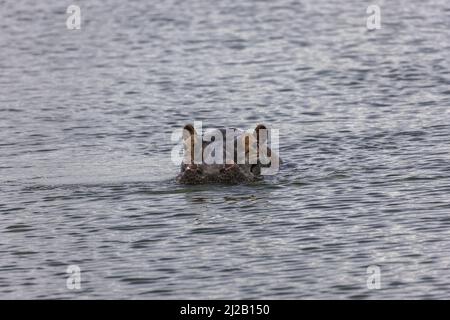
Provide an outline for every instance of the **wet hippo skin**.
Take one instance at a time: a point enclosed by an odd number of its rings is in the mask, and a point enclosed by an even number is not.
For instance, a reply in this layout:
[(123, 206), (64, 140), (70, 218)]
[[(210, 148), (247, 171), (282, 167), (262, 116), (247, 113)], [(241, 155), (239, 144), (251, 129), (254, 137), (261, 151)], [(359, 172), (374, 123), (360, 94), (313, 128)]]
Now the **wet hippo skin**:
[(178, 182), (184, 184), (196, 184), (219, 183), (232, 184), (253, 182), (262, 179), (261, 168), (270, 166), (274, 158), (279, 159), (271, 149), (266, 146), (268, 129), (263, 125), (259, 125), (253, 130), (244, 131), (236, 128), (218, 129), (207, 130), (204, 134), (199, 135), (192, 125), (188, 124), (183, 129), (184, 157), (179, 175), (177, 177)]

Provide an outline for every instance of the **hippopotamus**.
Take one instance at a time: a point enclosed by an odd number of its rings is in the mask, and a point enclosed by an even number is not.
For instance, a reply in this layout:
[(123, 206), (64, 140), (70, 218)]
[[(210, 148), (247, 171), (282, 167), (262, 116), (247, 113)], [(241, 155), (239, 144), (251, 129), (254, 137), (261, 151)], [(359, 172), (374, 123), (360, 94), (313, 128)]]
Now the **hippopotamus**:
[(227, 128), (211, 129), (199, 134), (197, 132), (192, 124), (186, 124), (183, 129), (183, 138), (184, 156), (181, 166), (180, 172), (176, 179), (179, 183), (186, 184), (196, 184), (219, 183), (233, 184), (253, 182), (262, 179), (263, 175), (273, 174), (277, 171), (281, 160), (276, 153), (267, 146), (269, 139), (268, 131), (265, 125), (260, 124), (253, 130), (242, 130), (235, 128)]

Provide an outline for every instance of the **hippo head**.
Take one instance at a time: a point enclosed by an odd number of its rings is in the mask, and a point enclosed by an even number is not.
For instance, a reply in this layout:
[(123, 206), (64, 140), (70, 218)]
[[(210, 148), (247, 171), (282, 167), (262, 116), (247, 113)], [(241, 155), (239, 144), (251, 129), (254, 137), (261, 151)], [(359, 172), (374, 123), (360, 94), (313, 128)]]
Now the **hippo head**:
[(181, 164), (181, 171), (177, 178), (178, 183), (189, 184), (220, 183), (242, 183), (255, 181), (261, 179), (261, 168), (270, 166), (274, 157), (279, 158), (266, 146), (268, 134), (268, 131), (264, 125), (259, 125), (253, 130), (244, 131), (235, 128), (206, 130), (204, 134), (198, 135), (196, 131), (192, 125), (188, 124), (183, 129), (184, 160)]

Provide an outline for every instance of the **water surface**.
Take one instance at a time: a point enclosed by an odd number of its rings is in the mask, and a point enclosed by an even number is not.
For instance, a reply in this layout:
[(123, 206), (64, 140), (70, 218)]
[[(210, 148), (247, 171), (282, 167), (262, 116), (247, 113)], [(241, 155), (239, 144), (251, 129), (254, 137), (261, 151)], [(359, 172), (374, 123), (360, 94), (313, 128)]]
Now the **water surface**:
[[(113, 0), (103, 3), (81, 0), (82, 30), (66, 30), (66, 4), (40, 0), (31, 6), (23, 1), (1, 1), (0, 34), (0, 298), (49, 298), (53, 299), (118, 298), (136, 299), (185, 298), (365, 299), (450, 298), (450, 3), (446, 1), (380, 1), (382, 29), (373, 31), (366, 30), (367, 3), (355, 0), (338, 3), (323, 0), (307, 1), (123, 1)], [(256, 184), (233, 186), (181, 186), (173, 181), (179, 168), (170, 161), (172, 131), (195, 119), (207, 127), (235, 126), (248, 129), (261, 122), (280, 130), (280, 153), (286, 164), (277, 176)], [(69, 290), (66, 286), (68, 265), (81, 267), (81, 290)], [(366, 268), (372, 265), (381, 267), (381, 290), (368, 290)]]

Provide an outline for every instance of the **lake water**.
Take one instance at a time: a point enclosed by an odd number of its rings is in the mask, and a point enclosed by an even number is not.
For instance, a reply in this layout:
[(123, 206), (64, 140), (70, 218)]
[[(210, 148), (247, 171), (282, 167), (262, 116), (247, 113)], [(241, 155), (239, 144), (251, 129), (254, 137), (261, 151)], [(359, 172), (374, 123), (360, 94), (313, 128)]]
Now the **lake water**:
[[(420, 1), (324, 1), (131, 1), (81, 2), (81, 30), (67, 30), (67, 4), (41, 0), (33, 4), (1, 0), (0, 27), (0, 298), (101, 299), (223, 298), (334, 299), (450, 298), (450, 1)], [(280, 154), (285, 163), (278, 175), (251, 185), (180, 186), (174, 180), (180, 168), (171, 162), (172, 132), (193, 121), (203, 121), (203, 126), (252, 128), (259, 122), (280, 130)], [(381, 9), (381, 29), (369, 31), (366, 26), (368, 4), (378, 4)], [(81, 268), (81, 290), (70, 290), (66, 285), (69, 264)], [(368, 288), (368, 266), (380, 267), (380, 290)]]

